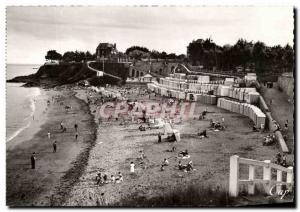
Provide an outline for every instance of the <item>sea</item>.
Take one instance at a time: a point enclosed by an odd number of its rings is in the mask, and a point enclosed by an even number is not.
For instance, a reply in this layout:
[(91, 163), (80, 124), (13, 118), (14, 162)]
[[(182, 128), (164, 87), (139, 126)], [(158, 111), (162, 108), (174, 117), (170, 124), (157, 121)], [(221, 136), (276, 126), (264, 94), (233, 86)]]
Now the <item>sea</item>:
[[(33, 119), (34, 113), (36, 107), (35, 100), (41, 93), (40, 89), (35, 87), (29, 88), (22, 87), (23, 83), (6, 83), (6, 142), (13, 140), (17, 136), (24, 130), (29, 127)], [(21, 64), (6, 64), (6, 80), (11, 79), (17, 76), (22, 76), (31, 74), (37, 72), (41, 65), (33, 64), (19, 65)]]

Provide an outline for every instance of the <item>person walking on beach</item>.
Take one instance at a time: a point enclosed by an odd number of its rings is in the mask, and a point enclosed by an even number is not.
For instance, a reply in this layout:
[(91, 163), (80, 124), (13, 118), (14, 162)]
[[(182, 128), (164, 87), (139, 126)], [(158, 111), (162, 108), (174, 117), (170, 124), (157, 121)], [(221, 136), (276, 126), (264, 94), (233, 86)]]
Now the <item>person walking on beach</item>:
[(76, 132), (75, 137), (76, 141), (78, 138), (78, 133)]
[(58, 142), (54, 141), (53, 146), (53, 153), (56, 153), (57, 147), (57, 143)]
[(161, 138), (161, 133), (159, 131), (158, 138), (158, 143), (161, 143), (162, 139)]
[(135, 164), (132, 162), (131, 161), (130, 168), (130, 172), (133, 173), (134, 173), (135, 169), (134, 171)]
[(287, 119), (284, 125), (286, 132), (288, 129), (288, 121)]
[(76, 133), (78, 129), (78, 126), (76, 122), (74, 126)]
[(31, 156), (31, 168), (34, 169), (35, 169), (35, 160), (36, 162), (35, 152), (33, 152)]
[(48, 132), (48, 139), (50, 140), (51, 139), (51, 135), (49, 131)]

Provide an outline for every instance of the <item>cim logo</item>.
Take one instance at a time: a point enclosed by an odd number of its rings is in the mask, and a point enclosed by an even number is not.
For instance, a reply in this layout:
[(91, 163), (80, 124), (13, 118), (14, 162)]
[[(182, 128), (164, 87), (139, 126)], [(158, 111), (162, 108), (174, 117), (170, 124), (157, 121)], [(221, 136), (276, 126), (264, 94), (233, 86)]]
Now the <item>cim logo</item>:
[(292, 193), (292, 189), (283, 189), (279, 191), (276, 191), (276, 186), (283, 186), (283, 184), (282, 184), (278, 183), (280, 184), (275, 184), (270, 188), (269, 193), (271, 196), (275, 196), (276, 195), (280, 196), (280, 199), (283, 199), (287, 194)]

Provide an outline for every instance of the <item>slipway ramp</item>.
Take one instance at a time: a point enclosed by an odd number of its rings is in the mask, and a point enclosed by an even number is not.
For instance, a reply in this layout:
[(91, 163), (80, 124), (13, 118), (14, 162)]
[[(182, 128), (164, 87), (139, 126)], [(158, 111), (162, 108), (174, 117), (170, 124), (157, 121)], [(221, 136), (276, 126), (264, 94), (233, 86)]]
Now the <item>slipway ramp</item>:
[(230, 78), (237, 78), (239, 77), (225, 74), (217, 74), (206, 72), (198, 72), (189, 70), (184, 64), (180, 64), (173, 70), (176, 70), (180, 68), (182, 68), (186, 73), (190, 74), (194, 74), (198, 75), (201, 74), (211, 76), (217, 77)]
[[(120, 81), (122, 81), (122, 78), (111, 74), (101, 71), (102, 72), (103, 72), (103, 75), (109, 76), (116, 79)], [(92, 71), (96, 72), (96, 74), (99, 70), (100, 72), (100, 70), (95, 69), (90, 66), (90, 64), (91, 62), (95, 62), (97, 61), (88, 61), (87, 63), (87, 67)]]

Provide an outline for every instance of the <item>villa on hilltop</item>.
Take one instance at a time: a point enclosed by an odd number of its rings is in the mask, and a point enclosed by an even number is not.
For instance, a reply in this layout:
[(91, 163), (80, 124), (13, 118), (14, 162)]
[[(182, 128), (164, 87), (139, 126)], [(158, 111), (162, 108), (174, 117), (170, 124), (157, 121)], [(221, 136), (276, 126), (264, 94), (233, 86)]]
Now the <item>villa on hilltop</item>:
[(108, 59), (114, 57), (116, 57), (118, 52), (116, 46), (115, 42), (114, 44), (106, 43), (99, 43), (99, 44), (96, 49), (96, 56), (97, 60), (103, 59), (101, 58)]

